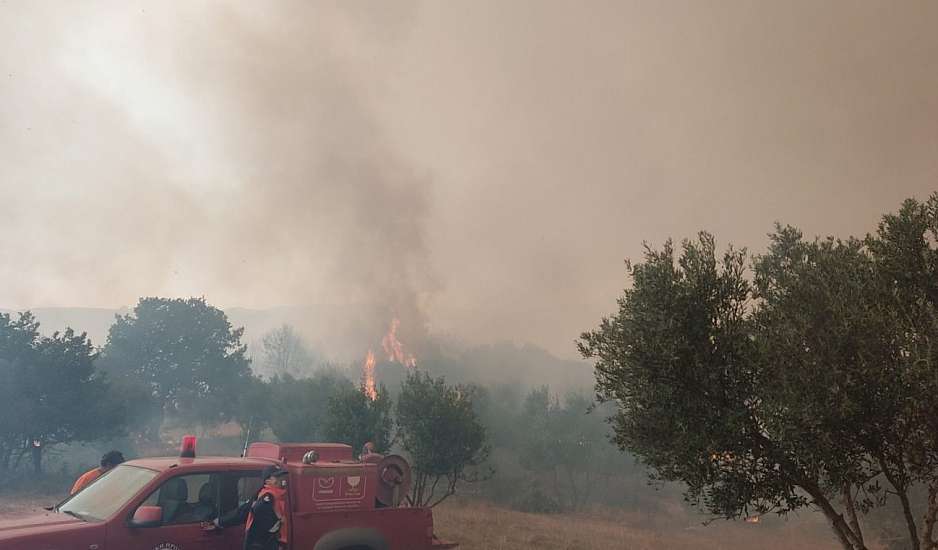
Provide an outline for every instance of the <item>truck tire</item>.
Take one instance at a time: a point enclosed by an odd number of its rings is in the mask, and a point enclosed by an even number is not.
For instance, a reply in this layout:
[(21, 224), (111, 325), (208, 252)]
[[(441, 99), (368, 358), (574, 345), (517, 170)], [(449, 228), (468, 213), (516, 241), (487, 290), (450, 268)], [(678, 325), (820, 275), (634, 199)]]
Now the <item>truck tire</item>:
[(345, 528), (329, 532), (318, 540), (313, 550), (389, 550), (388, 544), (379, 531), (369, 528)]

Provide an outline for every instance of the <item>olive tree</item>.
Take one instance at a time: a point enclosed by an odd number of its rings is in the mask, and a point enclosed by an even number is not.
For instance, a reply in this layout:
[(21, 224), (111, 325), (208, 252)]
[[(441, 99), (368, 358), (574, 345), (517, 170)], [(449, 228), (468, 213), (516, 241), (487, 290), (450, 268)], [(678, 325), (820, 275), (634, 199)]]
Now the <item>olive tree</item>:
[[(936, 422), (938, 375), (935, 364), (936, 306), (938, 295), (938, 255), (936, 251), (938, 197), (925, 202), (907, 201), (898, 214), (885, 216), (876, 234), (863, 239), (805, 239), (795, 228), (778, 226), (767, 252), (751, 262), (752, 282), (747, 278), (748, 254), (731, 249), (718, 259), (713, 237), (703, 232), (696, 241), (685, 241), (678, 259), (670, 242), (660, 252), (647, 247), (644, 261), (628, 268), (634, 284), (620, 300), (618, 313), (581, 338), (581, 353), (596, 360), (598, 397), (615, 403), (619, 413), (612, 419), (618, 445), (639, 455), (657, 478), (685, 482), (689, 498), (719, 516), (730, 518), (770, 512), (785, 513), (807, 505), (823, 512), (845, 550), (867, 549), (860, 519), (863, 512), (894, 494), (902, 503), (912, 549), (931, 550), (938, 547), (934, 539), (938, 508)], [(909, 490), (917, 483), (928, 487), (921, 525), (914, 519)]]
[(747, 253), (731, 248), (718, 259), (713, 236), (702, 232), (696, 241), (685, 241), (677, 261), (670, 241), (659, 251), (646, 248), (645, 261), (629, 267), (634, 284), (620, 300), (618, 315), (605, 319), (597, 330), (584, 334), (579, 346), (584, 356), (596, 359), (597, 390), (601, 399), (614, 401), (619, 409), (612, 419), (616, 442), (645, 462), (656, 479), (685, 482), (689, 499), (717, 516), (730, 519), (771, 512), (783, 514), (810, 504), (825, 511), (845, 549), (862, 548), (826, 488), (840, 483), (841, 466), (827, 468), (835, 456), (828, 454), (831, 446), (800, 444), (801, 435), (787, 426), (786, 417), (801, 415), (799, 410), (777, 408), (778, 394), (786, 389), (773, 387), (753, 311), (757, 308), (755, 288), (746, 277)]
[(412, 504), (416, 506), (434, 506), (454, 494), (459, 483), (478, 481), (486, 475), (478, 470), (489, 456), (490, 448), (487, 443), (486, 430), (478, 418), (472, 402), (477, 392), (476, 387), (463, 385), (448, 385), (443, 377), (433, 378), (424, 372), (415, 371), (408, 374), (402, 385), (396, 406), (396, 420), (398, 441), (409, 456), (414, 470), (414, 478), (410, 496)]

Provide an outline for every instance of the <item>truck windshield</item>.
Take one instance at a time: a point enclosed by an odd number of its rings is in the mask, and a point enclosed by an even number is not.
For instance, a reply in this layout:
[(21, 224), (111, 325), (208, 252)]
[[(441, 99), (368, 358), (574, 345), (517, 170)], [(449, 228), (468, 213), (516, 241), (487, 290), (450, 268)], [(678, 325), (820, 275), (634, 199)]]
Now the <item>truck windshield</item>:
[(120, 465), (107, 473), (103, 476), (68, 500), (58, 508), (60, 512), (75, 516), (88, 521), (99, 521), (107, 519), (123, 506), (158, 474), (154, 471), (129, 465)]

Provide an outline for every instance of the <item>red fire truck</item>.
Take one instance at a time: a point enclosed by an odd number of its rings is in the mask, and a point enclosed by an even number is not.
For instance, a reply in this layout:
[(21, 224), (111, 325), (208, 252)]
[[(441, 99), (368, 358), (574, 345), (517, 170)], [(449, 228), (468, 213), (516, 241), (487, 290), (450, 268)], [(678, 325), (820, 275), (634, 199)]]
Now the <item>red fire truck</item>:
[(12, 521), (0, 521), (0, 550), (241, 550), (245, 526), (237, 525), (222, 529), (206, 529), (207, 522), (226, 515), (254, 497), (262, 485), (261, 470), (275, 463), (288, 472), (287, 483), (290, 550), (441, 550), (458, 546), (435, 538), (431, 509), (405, 506), (404, 499), (410, 479), (410, 466), (399, 456), (368, 455), (354, 460), (351, 446), (339, 444), (294, 444), (252, 443), (243, 458), (217, 457), (195, 457), (195, 438), (187, 437), (180, 457), (132, 460), (116, 467), (44, 515)]

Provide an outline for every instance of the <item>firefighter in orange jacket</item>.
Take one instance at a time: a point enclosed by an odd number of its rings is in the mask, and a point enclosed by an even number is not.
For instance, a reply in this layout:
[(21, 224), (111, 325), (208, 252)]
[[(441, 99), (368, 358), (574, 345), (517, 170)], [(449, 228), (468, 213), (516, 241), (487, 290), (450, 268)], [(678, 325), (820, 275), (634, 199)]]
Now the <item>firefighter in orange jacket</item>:
[(275, 550), (287, 548), (289, 530), (286, 503), (287, 494), (282, 478), (287, 475), (286, 471), (277, 466), (270, 466), (263, 470), (264, 484), (251, 507), (246, 524), (244, 550)]
[(287, 494), (283, 479), (288, 472), (277, 466), (267, 466), (262, 473), (264, 484), (255, 498), (222, 517), (217, 518), (211, 522), (204, 522), (202, 526), (203, 530), (210, 531), (235, 525), (246, 523), (243, 550), (281, 550), (287, 547), (289, 534), (288, 515), (286, 511), (286, 502)]
[(100, 463), (100, 467), (90, 470), (86, 472), (76, 480), (71, 489), (69, 494), (73, 495), (91, 483), (99, 477), (111, 469), (124, 462), (124, 456), (118, 451), (112, 450), (102, 456)]

